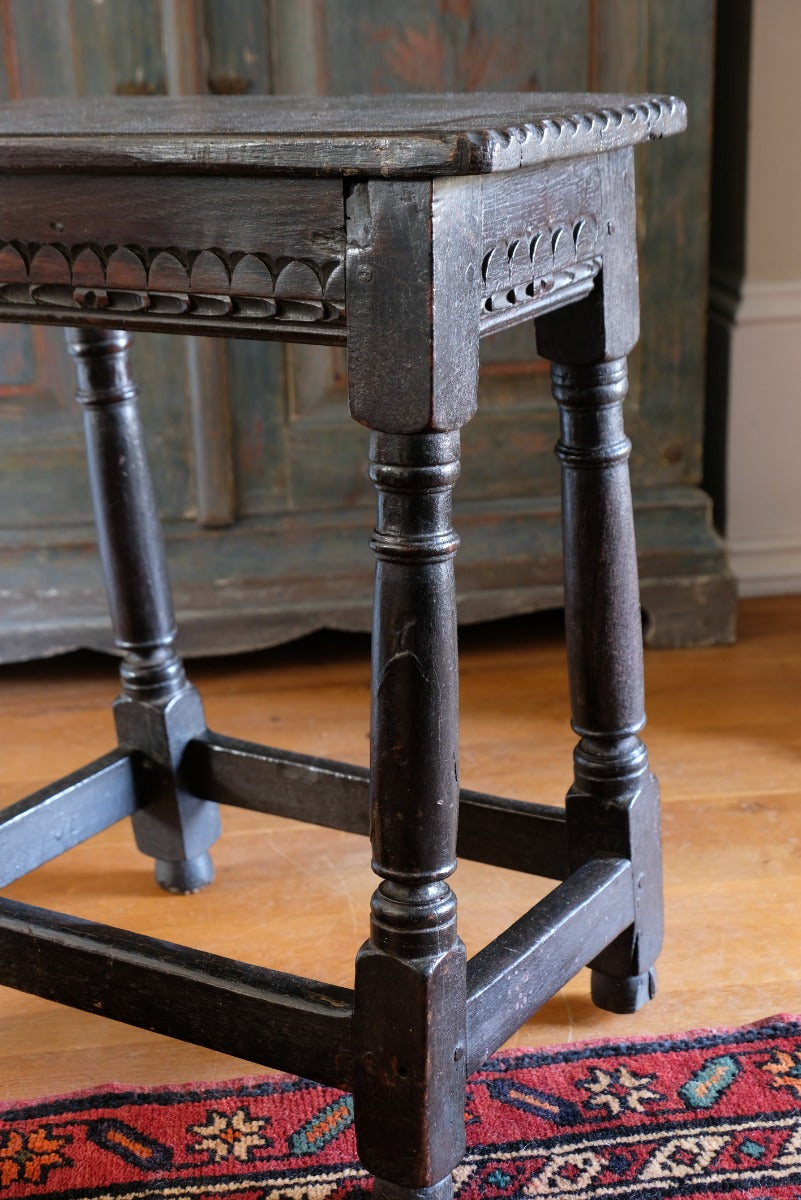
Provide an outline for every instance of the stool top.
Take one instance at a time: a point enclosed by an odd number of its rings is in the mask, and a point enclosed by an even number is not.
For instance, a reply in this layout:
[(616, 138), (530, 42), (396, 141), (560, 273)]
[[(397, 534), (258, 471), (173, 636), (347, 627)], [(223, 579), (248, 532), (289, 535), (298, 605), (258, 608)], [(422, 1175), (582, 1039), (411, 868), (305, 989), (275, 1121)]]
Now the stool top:
[(675, 97), (590, 94), (474, 93), (443, 95), (389, 95), (341, 97), (234, 97), (41, 99), (0, 104), (0, 171), (149, 171), (177, 173), (344, 176), (373, 175), (421, 178), (496, 172), (616, 149), (679, 132), (686, 127), (686, 106)]

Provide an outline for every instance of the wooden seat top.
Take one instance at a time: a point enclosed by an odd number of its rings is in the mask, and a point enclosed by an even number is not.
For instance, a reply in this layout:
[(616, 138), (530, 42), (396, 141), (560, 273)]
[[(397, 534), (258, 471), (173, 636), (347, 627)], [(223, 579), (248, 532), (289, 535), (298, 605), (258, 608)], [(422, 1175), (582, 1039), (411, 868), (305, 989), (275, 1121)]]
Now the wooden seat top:
[(673, 96), (521, 93), (318, 97), (227, 96), (47, 99), (0, 104), (0, 171), (145, 171), (210, 174), (233, 173), (273, 175), (428, 177), (496, 172), (612, 150), (682, 131), (687, 123), (684, 103)]

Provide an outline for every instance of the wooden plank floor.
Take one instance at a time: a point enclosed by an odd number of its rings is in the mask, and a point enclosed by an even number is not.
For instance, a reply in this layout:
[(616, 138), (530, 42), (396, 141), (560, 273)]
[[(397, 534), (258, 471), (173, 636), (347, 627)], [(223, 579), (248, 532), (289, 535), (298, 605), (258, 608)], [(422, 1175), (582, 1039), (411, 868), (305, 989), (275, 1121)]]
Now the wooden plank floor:
[[(658, 998), (633, 1018), (597, 1012), (589, 1001), (585, 971), (518, 1032), (515, 1043), (534, 1045), (600, 1037), (619, 1038), (749, 1021), (780, 1012), (801, 1012), (801, 769), (801, 597), (743, 603), (737, 646), (647, 653), (648, 744), (663, 791), (668, 934), (659, 967)], [(225, 812), (215, 885), (195, 897), (168, 897), (152, 884), (148, 862), (137, 854), (126, 822), (5, 890), (8, 896), (350, 987), (353, 955), (365, 937), (371, 888), (367, 842), (358, 837), (236, 811)], [(558, 804), (568, 783), (573, 736), (568, 727), (560, 622), (547, 615), (470, 630), (462, 635), (462, 782), (466, 786)], [(287, 648), (242, 658), (194, 664), (191, 673), (203, 692), (210, 726), (232, 735), (355, 762), (366, 762), (368, 751), (368, 650), (365, 638), (321, 636)], [(117, 1080), (150, 1083), (231, 1077), (258, 1067), (0, 988), (0, 1099), (28, 1097)], [(5, 804), (102, 753), (114, 743), (109, 704), (116, 690), (115, 668), (109, 660), (84, 655), (0, 671), (0, 804)], [(473, 953), (548, 890), (546, 882), (463, 862), (456, 875), (462, 935)], [(284, 897), (291, 901), (294, 917), (285, 916)]]

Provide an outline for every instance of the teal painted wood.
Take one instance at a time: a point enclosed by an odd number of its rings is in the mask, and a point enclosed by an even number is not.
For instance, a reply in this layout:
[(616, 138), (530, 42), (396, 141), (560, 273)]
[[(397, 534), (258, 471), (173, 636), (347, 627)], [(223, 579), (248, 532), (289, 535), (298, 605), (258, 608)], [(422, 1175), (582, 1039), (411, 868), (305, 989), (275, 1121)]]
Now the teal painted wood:
[(272, 91), (270, 52), (270, 8), (260, 0), (237, 0), (233, 7), (230, 0), (203, 0), (202, 13), (203, 34), (208, 50), (208, 57), (206, 85), (209, 91), (216, 94), (266, 93)]
[[(32, 332), (13, 328), (2, 334), (26, 350), (29, 364), (25, 392), (15, 398), (3, 396), (2, 446), (4, 470), (0, 478), (0, 502), (6, 539), (28, 533), (32, 553), (39, 554), (49, 545), (51, 529), (72, 523), (77, 533), (91, 519), (79, 415), (71, 398), (70, 367), (59, 331)], [(150, 94), (165, 90), (165, 65), (162, 49), (162, 11), (158, 0), (133, 0), (125, 5), (97, 4), (92, 0), (56, 0), (44, 3), (13, 3), (9, 7), (6, 50), (17, 66), (18, 81), (13, 94), (21, 96), (83, 94)], [(160, 506), (167, 519), (191, 515), (194, 506), (189, 447), (185, 346), (180, 339), (161, 339), (134, 348), (134, 362), (148, 420), (149, 443)], [(60, 592), (61, 581), (49, 570), (39, 591), (45, 596)], [(4, 364), (3, 381), (7, 388), (16, 381)], [(10, 656), (15, 657), (18, 650), (12, 642)], [(31, 470), (38, 456), (39, 469)]]
[[(689, 133), (638, 154), (643, 337), (632, 358), (627, 420), (632, 440), (643, 599), (650, 612), (649, 638), (659, 644), (728, 640), (733, 634), (734, 591), (699, 483), (700, 468), (713, 0), (536, 0), (413, 0), (401, 6), (373, 0), (235, 0), (124, 0), (8, 0), (0, 64), (0, 95), (302, 91), (332, 92), (498, 89), (671, 91), (688, 100)], [(198, 654), (268, 644), (322, 625), (368, 628), (371, 570), (365, 541), (373, 520), (373, 494), (366, 478), (366, 438), (349, 418), (341, 349), (172, 338), (134, 338), (133, 362), (142, 390), (142, 408), (186, 651)], [(0, 514), (0, 546), (8, 595), (0, 620), (0, 659), (13, 660), (83, 644), (107, 646), (110, 641), (100, 581), (90, 548), (93, 534), (71, 370), (58, 331), (0, 327)], [(456, 522), (464, 538), (456, 568), (462, 619), (471, 620), (561, 603), (557, 465), (552, 452), (558, 428), (547, 375), (533, 356), (533, 329), (525, 325), (483, 342), (479, 413), (463, 432), (464, 468), (456, 496)]]
[(501, 6), (491, 0), (453, 0), (432, 4), (427, 0), (408, 0), (404, 4), (372, 3), (367, 0), (330, 0), (320, 7), (325, 53), (321, 74), (327, 92), (341, 95), (361, 91), (577, 91), (585, 88), (577, 79), (577, 69), (583, 75), (590, 58), (591, 0), (506, 0)]
[(8, 38), (4, 36), (0, 50), (0, 100), (5, 101), (11, 98), (12, 92), (12, 77), (15, 73), (16, 68), (12, 52), (12, 47)]
[(227, 347), (235, 459), (237, 467), (237, 511), (242, 518), (286, 512), (290, 493), (290, 463), (285, 442), (287, 431), (287, 415), (283, 401), (286, 394), (285, 353), (282, 347), (251, 342), (230, 343)]
[[(72, 31), (79, 40), (73, 60), (75, 92), (80, 95), (129, 94), (153, 95), (167, 92), (167, 74), (162, 42), (161, 12), (158, 0), (126, 0), (124, 5), (105, 2), (100, 4), (93, 0), (72, 0), (70, 11)], [(50, 2), (48, 9), (56, 7)]]
[(8, 49), (15, 62), (15, 76), (11, 82), (10, 98), (27, 98), (40, 95), (67, 96), (75, 93), (74, 59), (70, 49), (71, 30), (69, 9), (67, 3), (48, 0), (9, 0), (3, 34), (10, 44)]
[[(648, 55), (650, 87), (666, 77), (676, 81), (675, 87), (693, 88), (694, 101), (689, 111), (683, 154), (677, 156), (667, 140), (659, 148), (667, 153), (640, 157), (638, 162), (644, 187), (641, 295), (650, 297), (642, 310), (638, 422), (631, 428), (636, 440), (635, 485), (698, 485), (701, 480), (707, 312), (707, 257), (709, 237), (711, 133), (711, 90), (699, 86), (698, 77), (713, 79), (714, 20), (712, 10), (691, 0), (677, 0), (671, 12), (657, 4), (650, 13)], [(693, 62), (686, 52), (687, 44), (697, 47)], [(681, 189), (674, 187), (676, 178), (681, 178)]]

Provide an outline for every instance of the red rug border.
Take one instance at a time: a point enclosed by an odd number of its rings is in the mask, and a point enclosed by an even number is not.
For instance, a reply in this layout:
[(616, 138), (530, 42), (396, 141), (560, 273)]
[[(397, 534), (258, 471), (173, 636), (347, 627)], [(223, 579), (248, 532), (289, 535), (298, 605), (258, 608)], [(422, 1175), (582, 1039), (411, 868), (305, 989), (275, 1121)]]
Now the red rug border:
[[(483, 1063), (478, 1070), (497, 1069), (508, 1070), (514, 1065), (538, 1066), (569, 1057), (573, 1062), (585, 1057), (596, 1057), (601, 1049), (610, 1057), (639, 1052), (645, 1047), (655, 1053), (675, 1047), (677, 1042), (691, 1041), (702, 1048), (705, 1040), (715, 1041), (751, 1033), (755, 1039), (778, 1026), (791, 1025), (801, 1028), (801, 1014), (779, 1013), (772, 1016), (734, 1026), (712, 1026), (661, 1034), (641, 1035), (619, 1041), (604, 1037), (531, 1047), (514, 1046), (498, 1050)], [(174, 1099), (177, 1093), (193, 1094), (219, 1088), (223, 1089), (282, 1088), (298, 1079), (317, 1083), (289, 1072), (266, 1072), (208, 1080), (195, 1080), (153, 1084), (119, 1081), (103, 1082), (77, 1090), (5, 1101), (0, 1098), (0, 1117), (6, 1119), (18, 1109), (33, 1109), (59, 1102), (75, 1102), (91, 1097), (121, 1094), (146, 1094), (156, 1102), (160, 1097)]]
[[(510, 1047), (492, 1056), (469, 1080), (465, 1093), (466, 1152), (453, 1174), (458, 1200), (772, 1200), (801, 1200), (801, 1017), (784, 1012), (752, 1022), (622, 1038), (596, 1037), (539, 1047)], [(228, 1195), (244, 1200), (369, 1200), (370, 1178), (359, 1160), (352, 1095), (288, 1073), (253, 1073), (210, 1081), (145, 1085), (115, 1082), (48, 1097), (0, 1103), (0, 1197), (23, 1200), (211, 1200)]]

